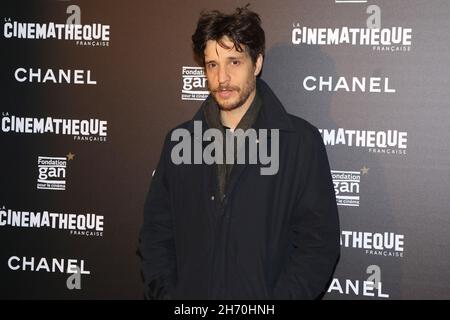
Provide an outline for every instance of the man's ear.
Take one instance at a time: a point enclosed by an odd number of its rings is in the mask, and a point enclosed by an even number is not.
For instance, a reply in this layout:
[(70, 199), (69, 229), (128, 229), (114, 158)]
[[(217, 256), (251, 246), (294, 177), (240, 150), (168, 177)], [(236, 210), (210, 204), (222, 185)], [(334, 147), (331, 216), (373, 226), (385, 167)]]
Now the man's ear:
[(255, 63), (255, 68), (254, 75), (257, 76), (258, 76), (261, 71), (263, 63), (263, 59), (264, 59), (262, 54), (259, 54)]

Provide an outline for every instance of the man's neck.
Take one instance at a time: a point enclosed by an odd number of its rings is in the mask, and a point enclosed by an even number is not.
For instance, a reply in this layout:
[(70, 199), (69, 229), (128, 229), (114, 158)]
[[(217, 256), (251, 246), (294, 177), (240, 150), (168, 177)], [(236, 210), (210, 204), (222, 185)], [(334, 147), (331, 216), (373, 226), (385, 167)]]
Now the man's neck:
[(245, 103), (240, 107), (229, 111), (220, 110), (220, 115), (222, 124), (225, 126), (230, 128), (234, 130), (237, 126), (251, 105), (254, 99), (256, 94), (256, 90), (254, 90), (249, 96)]

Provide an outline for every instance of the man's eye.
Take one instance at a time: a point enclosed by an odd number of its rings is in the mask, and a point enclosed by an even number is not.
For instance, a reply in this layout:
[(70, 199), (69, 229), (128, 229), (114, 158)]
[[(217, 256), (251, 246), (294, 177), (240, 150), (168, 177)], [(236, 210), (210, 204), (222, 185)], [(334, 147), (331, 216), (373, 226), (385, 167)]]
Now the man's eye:
[(239, 65), (240, 63), (241, 62), (237, 60), (233, 60), (232, 63), (234, 65)]
[(216, 64), (214, 63), (211, 63), (207, 64), (207, 66), (209, 69), (217, 67), (216, 66)]

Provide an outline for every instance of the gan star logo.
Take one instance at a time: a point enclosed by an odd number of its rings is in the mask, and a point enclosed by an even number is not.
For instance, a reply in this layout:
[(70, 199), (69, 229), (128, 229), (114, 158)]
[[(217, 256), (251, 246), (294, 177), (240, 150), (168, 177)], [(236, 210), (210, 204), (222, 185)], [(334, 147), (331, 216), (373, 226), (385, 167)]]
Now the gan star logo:
[(370, 168), (367, 168), (364, 164), (364, 167), (360, 169), (360, 170), (363, 176), (364, 175), (368, 174)]
[(75, 154), (71, 153), (70, 151), (69, 154), (66, 155), (68, 161), (69, 160), (73, 160), (75, 156)]

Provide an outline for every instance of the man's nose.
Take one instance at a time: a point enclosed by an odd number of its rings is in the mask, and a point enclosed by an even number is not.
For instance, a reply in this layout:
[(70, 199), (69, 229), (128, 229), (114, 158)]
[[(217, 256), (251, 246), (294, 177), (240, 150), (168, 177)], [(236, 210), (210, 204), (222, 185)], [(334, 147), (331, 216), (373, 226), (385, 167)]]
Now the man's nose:
[(219, 66), (218, 75), (218, 80), (221, 85), (226, 83), (229, 82), (230, 78), (230, 77), (227, 70), (226, 66)]

